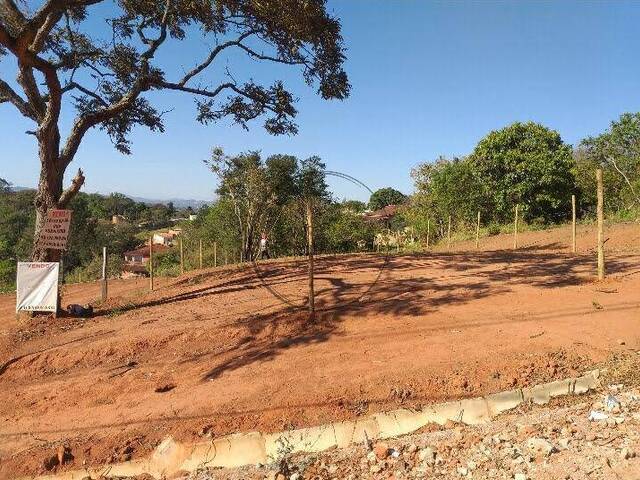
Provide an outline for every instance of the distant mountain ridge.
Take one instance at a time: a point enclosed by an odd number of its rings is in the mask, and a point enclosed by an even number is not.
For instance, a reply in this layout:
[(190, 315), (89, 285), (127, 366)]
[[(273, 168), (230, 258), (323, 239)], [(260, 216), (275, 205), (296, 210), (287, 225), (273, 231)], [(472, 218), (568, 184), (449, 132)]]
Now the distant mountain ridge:
[[(144, 203), (148, 205), (161, 204), (167, 205), (171, 201), (176, 209), (185, 209), (189, 207), (195, 210), (207, 205), (213, 203), (213, 200), (209, 201), (202, 200), (178, 198), (160, 199), (150, 199), (150, 198), (134, 196), (123, 194), (134, 201)], [(27, 190), (36, 190), (32, 187), (17, 186), (13, 185), (9, 188), (16, 192)], [(111, 194), (109, 193), (94, 192), (100, 195), (107, 196)], [(110, 193), (116, 193), (115, 191)]]
[(184, 209), (190, 207), (195, 210), (196, 210), (213, 202), (214, 201), (209, 201), (190, 199), (176, 198), (172, 198), (163, 200), (159, 199), (152, 199), (141, 197), (126, 195), (130, 198), (138, 202), (144, 203), (149, 205), (156, 204), (163, 204), (167, 205), (168, 203), (172, 202), (175, 208), (180, 209)]

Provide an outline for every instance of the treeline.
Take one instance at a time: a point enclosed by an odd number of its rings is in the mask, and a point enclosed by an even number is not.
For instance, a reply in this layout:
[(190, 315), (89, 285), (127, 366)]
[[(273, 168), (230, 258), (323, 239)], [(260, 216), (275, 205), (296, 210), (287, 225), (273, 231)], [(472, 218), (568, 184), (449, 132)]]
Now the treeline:
[(502, 225), (513, 222), (515, 205), (519, 205), (523, 220), (530, 225), (542, 226), (565, 221), (571, 216), (571, 196), (576, 194), (579, 216), (584, 219), (595, 215), (596, 197), (595, 169), (603, 169), (605, 188), (605, 213), (618, 219), (636, 219), (640, 210), (640, 113), (626, 113), (611, 124), (609, 129), (598, 136), (586, 138), (575, 148), (563, 142), (558, 132), (536, 123), (515, 123), (500, 130), (491, 132), (479, 142), (471, 154), (460, 158), (439, 158), (435, 162), (419, 164), (412, 172), (416, 189), (402, 213), (407, 222), (415, 226), (421, 235), (425, 235), (428, 219), (434, 236), (443, 236), (450, 216), (455, 229), (465, 229), (475, 224), (479, 211), (482, 224), (497, 233)]
[[(392, 188), (382, 188), (371, 196), (368, 203), (336, 199), (328, 189), (324, 164), (318, 156), (302, 160), (290, 155), (273, 155), (265, 158), (255, 151), (229, 156), (219, 149), (214, 150), (208, 164), (218, 181), (217, 200), (198, 210), (195, 222), (181, 222), (187, 269), (198, 268), (200, 241), (203, 245), (203, 265), (212, 266), (216, 255), (218, 265), (256, 258), (260, 236), (267, 234), (270, 256), (294, 256), (307, 254), (308, 206), (313, 209), (315, 250), (319, 253), (340, 253), (373, 249), (376, 235), (390, 230), (397, 232), (410, 228), (411, 233), (424, 238), (428, 227), (432, 243), (445, 236), (450, 217), (455, 232), (473, 228), (479, 211), (484, 232), (499, 233), (503, 226), (512, 223), (515, 205), (519, 205), (522, 221), (533, 227), (563, 222), (571, 216), (571, 196), (576, 195), (581, 219), (594, 216), (596, 200), (595, 170), (600, 167), (604, 173), (606, 214), (611, 219), (637, 219), (640, 211), (640, 113), (623, 115), (599, 136), (585, 138), (575, 147), (565, 143), (557, 132), (537, 123), (515, 123), (485, 136), (469, 155), (458, 158), (442, 158), (420, 164), (411, 172), (415, 191), (408, 197)], [(120, 274), (123, 258), (122, 253), (143, 243), (151, 230), (169, 225), (171, 217), (188, 217), (192, 210), (177, 212), (171, 204), (147, 205), (117, 193), (107, 196), (79, 193), (70, 206), (73, 211), (70, 244), (64, 258), (64, 272), (88, 279), (99, 277), (102, 246), (109, 247), (111, 275)], [(33, 191), (13, 191), (7, 183), (0, 180), (0, 288), (8, 289), (14, 285), (16, 261), (28, 259), (32, 248), (34, 223)], [(179, 273), (179, 252), (176, 248), (156, 257), (156, 273), (173, 275)], [(377, 210), (391, 204), (399, 206), (396, 215), (387, 221), (372, 221), (364, 214), (366, 210)], [(113, 224), (110, 218), (120, 214), (128, 221)]]
[[(73, 211), (68, 248), (63, 257), (63, 267), (65, 275), (77, 278), (92, 279), (98, 278), (101, 267), (102, 246), (108, 246), (110, 254), (109, 262), (111, 275), (118, 275), (121, 270), (124, 252), (138, 246), (146, 236), (144, 232), (169, 225), (171, 218), (190, 214), (190, 210), (179, 212), (171, 205), (158, 204), (150, 205), (135, 201), (119, 193), (109, 195), (87, 194), (80, 192), (72, 201), (69, 207)], [(4, 291), (11, 290), (15, 285), (15, 271), (17, 261), (29, 261), (32, 250), (35, 219), (35, 211), (33, 207), (35, 191), (30, 189), (14, 191), (9, 183), (0, 178), (0, 290)], [(120, 215), (124, 217), (124, 221), (113, 225), (112, 220), (113, 215)]]
[[(268, 237), (269, 254), (274, 257), (303, 255), (307, 253), (307, 203), (312, 202), (314, 233), (314, 247), (317, 253), (330, 252), (337, 253), (371, 249), (374, 235), (383, 226), (366, 220), (363, 215), (368, 206), (362, 201), (336, 199), (328, 189), (324, 164), (317, 156), (302, 160), (290, 155), (272, 155), (264, 159), (259, 152), (249, 152), (227, 157), (220, 149), (216, 149), (208, 163), (212, 171), (219, 179), (218, 199), (210, 205), (199, 210), (197, 219), (184, 227), (183, 241), (187, 244), (189, 252), (196, 252), (201, 239), (204, 243), (205, 265), (213, 265), (213, 253), (212, 246), (216, 243), (218, 264), (256, 258), (260, 236), (264, 233)], [(192, 253), (190, 258), (191, 268), (196, 256)]]

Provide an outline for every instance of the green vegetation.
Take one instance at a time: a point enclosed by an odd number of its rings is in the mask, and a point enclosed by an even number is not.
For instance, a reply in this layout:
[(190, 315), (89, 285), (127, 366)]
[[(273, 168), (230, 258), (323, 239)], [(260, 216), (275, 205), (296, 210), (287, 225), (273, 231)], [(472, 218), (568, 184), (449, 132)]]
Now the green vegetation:
[(571, 195), (577, 195), (580, 218), (591, 218), (595, 213), (595, 170), (600, 167), (604, 170), (605, 193), (605, 210), (608, 217), (624, 220), (637, 219), (640, 209), (640, 114), (625, 114), (601, 135), (583, 140), (575, 150), (565, 144), (558, 133), (539, 124), (517, 122), (502, 129), (491, 132), (479, 142), (472, 153), (467, 157), (448, 159), (441, 157), (434, 162), (419, 164), (412, 172), (415, 190), (402, 214), (408, 224), (413, 225), (420, 237), (425, 238), (428, 218), (432, 239), (442, 238), (446, 234), (448, 218), (451, 217), (454, 231), (473, 230), (479, 211), (483, 227), (490, 234), (497, 234), (513, 223), (515, 204), (519, 205), (523, 222), (534, 228), (559, 223), (569, 218), (571, 213)]
[[(106, 196), (91, 194), (78, 193), (68, 206), (73, 211), (68, 248), (63, 257), (63, 270), (69, 281), (98, 279), (101, 275), (102, 259), (102, 247), (107, 246), (110, 255), (108, 261), (110, 276), (117, 276), (121, 272), (124, 252), (134, 248), (141, 243), (137, 236), (148, 237), (148, 229), (165, 227), (170, 224), (169, 219), (176, 215), (184, 215), (189, 212), (178, 212), (170, 205), (147, 205), (117, 193)], [(16, 262), (30, 260), (33, 242), (35, 219), (35, 212), (32, 207), (36, 192), (32, 190), (12, 191), (8, 182), (2, 180), (0, 192), (0, 290), (4, 291), (14, 289)], [(112, 223), (112, 215), (123, 215), (126, 221), (116, 224)]]
[[(515, 204), (520, 204), (523, 221), (521, 229), (538, 229), (564, 221), (570, 214), (570, 196), (576, 194), (580, 221), (590, 222), (595, 208), (595, 168), (603, 168), (605, 178), (605, 209), (609, 221), (637, 220), (640, 209), (640, 114), (624, 114), (601, 135), (584, 139), (574, 151), (556, 132), (536, 123), (516, 123), (490, 133), (481, 140), (469, 156), (449, 159), (441, 157), (434, 162), (420, 164), (412, 172), (416, 190), (409, 198), (391, 188), (383, 188), (372, 194), (368, 205), (356, 200), (337, 200), (330, 193), (325, 182), (324, 164), (318, 156), (302, 160), (290, 155), (273, 155), (264, 159), (256, 150), (228, 157), (221, 149), (214, 149), (208, 164), (218, 180), (217, 201), (200, 209), (194, 221), (181, 222), (186, 271), (198, 268), (201, 241), (204, 266), (221, 265), (256, 258), (260, 235), (266, 232), (271, 257), (298, 256), (307, 254), (307, 206), (312, 205), (314, 222), (314, 244), (317, 253), (343, 253), (374, 249), (374, 236), (387, 230), (399, 231), (409, 226), (418, 238), (424, 240), (429, 229), (431, 244), (446, 236), (450, 217), (454, 240), (473, 238), (478, 212), (481, 216), (481, 235), (492, 235), (511, 231)], [(94, 279), (100, 276), (102, 246), (108, 246), (110, 275), (119, 275), (123, 262), (123, 252), (135, 248), (148, 238), (151, 231), (169, 226), (173, 217), (185, 217), (193, 211), (176, 211), (172, 205), (146, 205), (119, 194), (103, 195), (79, 193), (70, 204), (73, 214), (69, 248), (64, 257), (64, 271), (73, 281)], [(28, 259), (32, 248), (35, 216), (31, 207), (35, 194), (33, 190), (13, 191), (7, 181), (0, 179), (0, 288), (6, 290), (14, 287), (16, 261)], [(158, 275), (179, 275), (179, 248), (155, 255), (154, 269)], [(378, 209), (390, 204), (400, 204), (398, 215), (385, 222), (374, 222), (366, 218), (366, 209)], [(113, 215), (122, 215), (127, 221), (114, 224), (111, 220)]]
[(407, 199), (406, 195), (395, 189), (388, 187), (386, 188), (379, 189), (372, 194), (369, 201), (369, 209), (374, 210), (378, 210), (390, 205), (399, 205), (404, 203)]

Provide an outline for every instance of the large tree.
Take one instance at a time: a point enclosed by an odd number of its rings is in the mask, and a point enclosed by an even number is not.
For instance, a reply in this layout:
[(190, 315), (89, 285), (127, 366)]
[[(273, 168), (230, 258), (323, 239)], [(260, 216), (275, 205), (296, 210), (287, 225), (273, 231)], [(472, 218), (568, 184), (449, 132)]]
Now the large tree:
[(470, 158), (474, 170), (480, 182), (493, 220), (500, 222), (512, 221), (515, 205), (520, 204), (525, 220), (541, 219), (546, 222), (557, 221), (567, 216), (570, 211), (570, 197), (575, 188), (573, 172), (574, 164), (571, 147), (563, 142), (558, 132), (533, 122), (522, 123), (516, 122), (500, 130), (491, 132), (479, 142)]
[[(297, 66), (308, 84), (317, 86), (318, 93), (325, 99), (348, 97), (350, 85), (343, 69), (344, 55), (339, 20), (327, 13), (323, 0), (121, 0), (114, 2), (103, 0), (47, 0), (36, 6), (9, 0), (0, 0), (0, 59), (12, 56), (14, 61), (3, 66), (1, 77), (13, 63), (17, 68), (16, 83), (0, 77), (0, 103), (12, 104), (16, 112), (35, 123), (32, 133), (39, 147), (40, 176), (35, 203), (37, 214), (35, 238), (49, 209), (66, 207), (85, 180), (80, 169), (67, 189), (63, 189), (63, 178), (86, 133), (95, 126), (104, 130), (120, 152), (130, 153), (128, 135), (136, 124), (163, 132), (162, 114), (153, 106), (148, 97), (148, 92), (173, 90), (196, 96), (197, 121), (207, 123), (229, 117), (244, 128), (253, 118), (266, 117), (264, 127), (272, 134), (296, 134), (294, 98), (281, 81), (266, 86), (249, 79), (241, 81), (239, 72), (230, 71), (228, 55), (241, 54), (258, 61)], [(165, 44), (192, 39), (212, 46), (203, 58), (191, 60), (172, 58), (186, 72), (177, 78), (169, 78), (156, 59)], [(75, 117), (64, 140), (61, 131), (60, 113), (67, 107), (75, 111)], [(33, 258), (55, 260), (55, 252), (38, 250), (34, 245)], [(209, 80), (204, 76), (218, 67)], [(95, 8), (100, 3), (109, 4), (107, 8)], [(226, 64), (226, 74), (218, 66)]]

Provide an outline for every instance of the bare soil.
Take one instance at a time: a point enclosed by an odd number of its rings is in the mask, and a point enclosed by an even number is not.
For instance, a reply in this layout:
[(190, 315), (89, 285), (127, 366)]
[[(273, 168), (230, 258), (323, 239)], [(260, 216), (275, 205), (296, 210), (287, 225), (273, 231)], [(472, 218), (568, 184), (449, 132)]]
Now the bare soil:
[[(415, 406), (450, 398), (472, 396), (571, 375), (604, 360), (613, 352), (640, 348), (640, 225), (622, 224), (607, 229), (608, 280), (595, 283), (595, 232), (591, 226), (579, 227), (578, 255), (569, 253), (570, 230), (566, 227), (520, 235), (520, 250), (507, 250), (513, 241), (509, 234), (482, 240), (480, 252), (473, 250), (473, 241), (457, 244), (451, 249), (389, 256), (370, 254), (318, 258), (317, 267), (318, 314), (311, 320), (305, 311), (306, 269), (304, 260), (270, 261), (254, 266), (220, 268), (188, 273), (148, 293), (144, 281), (118, 281), (110, 290), (112, 298), (89, 319), (39, 317), (15, 319), (13, 295), (0, 296), (0, 479), (145, 456), (169, 433), (181, 442), (243, 430), (274, 431), (329, 422), (406, 405)], [(98, 297), (98, 285), (67, 286), (64, 303), (85, 303)], [(61, 444), (68, 448), (61, 466), (54, 459)]]

